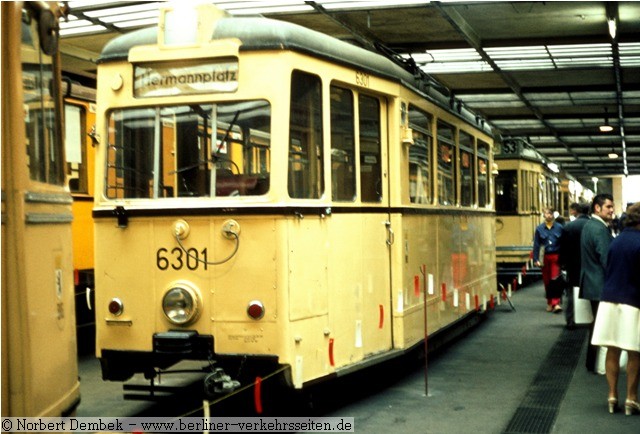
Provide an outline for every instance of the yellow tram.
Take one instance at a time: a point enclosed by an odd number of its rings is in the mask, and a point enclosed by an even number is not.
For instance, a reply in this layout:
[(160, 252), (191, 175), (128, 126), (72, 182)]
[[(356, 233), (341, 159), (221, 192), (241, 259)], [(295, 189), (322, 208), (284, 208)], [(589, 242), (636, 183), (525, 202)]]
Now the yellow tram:
[(67, 167), (67, 184), (73, 199), (72, 207), (73, 221), (71, 226), (73, 245), (73, 263), (78, 353), (80, 355), (93, 353), (95, 349), (94, 284), (94, 245), (92, 213), (94, 198), (94, 179), (95, 151), (93, 138), (95, 123), (95, 89), (80, 84), (63, 77), (62, 89), (64, 98), (65, 126), (65, 159)]
[(430, 338), (464, 320), (476, 318), (490, 306), (496, 290), (492, 136), (483, 121), (415, 74), (390, 59), (302, 27), (263, 18), (226, 16), (205, 4), (196, 10), (162, 8), (159, 29), (146, 29), (113, 39), (102, 51), (98, 69), (96, 169), (94, 206), (97, 351), (105, 380), (124, 380), (139, 372), (152, 379), (158, 371), (184, 359), (210, 360), (243, 383), (254, 381), (256, 373), (285, 368), (290, 386), (298, 389), (320, 379), (341, 375), (404, 353), (424, 343), (426, 325)]
[(57, 28), (62, 13), (55, 2), (3, 2), (1, 6), (2, 20), (2, 353), (2, 416), (59, 416), (73, 413), (80, 399), (76, 352), (71, 233), (71, 196), (64, 185), (65, 179), (60, 81)]
[(495, 180), (496, 235), (496, 251), (498, 272), (501, 281), (508, 282), (520, 273), (531, 276), (539, 276), (539, 270), (529, 270), (535, 228), (542, 222), (542, 213), (545, 207), (552, 207), (558, 211), (560, 200), (560, 192), (559, 167), (541, 154), (530, 144), (523, 139), (517, 138), (508, 138), (497, 144), (494, 149), (494, 157), (499, 170)]

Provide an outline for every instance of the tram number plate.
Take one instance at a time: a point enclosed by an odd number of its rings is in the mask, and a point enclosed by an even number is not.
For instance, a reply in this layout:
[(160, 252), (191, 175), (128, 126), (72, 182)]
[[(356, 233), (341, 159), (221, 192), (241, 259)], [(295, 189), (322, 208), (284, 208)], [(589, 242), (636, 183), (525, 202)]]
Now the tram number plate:
[(178, 247), (176, 247), (170, 250), (163, 248), (159, 248), (156, 253), (156, 262), (157, 268), (164, 271), (169, 269), (180, 270), (185, 267), (190, 270), (197, 270), (202, 265), (206, 271), (207, 269), (207, 247), (199, 251), (195, 248), (191, 248), (184, 250)]
[(369, 87), (370, 85), (370, 78), (369, 74), (363, 73), (365, 72), (356, 71), (356, 77), (355, 75), (356, 84), (360, 86)]

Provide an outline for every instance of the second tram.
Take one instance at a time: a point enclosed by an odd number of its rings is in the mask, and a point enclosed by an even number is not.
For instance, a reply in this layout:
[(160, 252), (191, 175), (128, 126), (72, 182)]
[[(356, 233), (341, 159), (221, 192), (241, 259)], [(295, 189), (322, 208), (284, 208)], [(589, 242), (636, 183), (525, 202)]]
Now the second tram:
[(507, 138), (495, 144), (494, 155), (498, 171), (495, 181), (496, 233), (496, 244), (497, 268), (499, 279), (503, 284), (512, 282), (517, 277), (522, 284), (524, 276), (536, 278), (540, 276), (540, 270), (531, 268), (531, 259), (534, 233), (536, 228), (542, 221), (542, 213), (545, 207), (553, 207), (564, 219), (569, 220), (569, 205), (573, 202), (583, 201), (590, 198), (589, 191), (585, 189), (570, 175), (560, 170), (560, 167), (539, 152), (523, 138)]

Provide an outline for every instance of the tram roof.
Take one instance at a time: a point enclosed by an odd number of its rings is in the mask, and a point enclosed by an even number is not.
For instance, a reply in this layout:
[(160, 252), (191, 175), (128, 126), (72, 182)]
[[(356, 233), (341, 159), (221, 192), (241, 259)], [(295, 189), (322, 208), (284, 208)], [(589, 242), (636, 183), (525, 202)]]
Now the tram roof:
[[(489, 135), (494, 135), (489, 124), (475, 113), (460, 105), (459, 110), (451, 110), (450, 105), (451, 97), (447, 89), (424, 74), (417, 67), (412, 71), (402, 66), (402, 62), (398, 63), (382, 55), (295, 24), (261, 17), (228, 17), (218, 19), (211, 39), (238, 38), (241, 42), (240, 51), (269, 50), (290, 50), (300, 52), (359, 69), (366, 72), (401, 83), (417, 92), (443, 109), (462, 119), (469, 124)], [(97, 61), (99, 63), (127, 59), (130, 49), (135, 46), (153, 44), (157, 42), (157, 26), (135, 31), (118, 37), (107, 43)]]

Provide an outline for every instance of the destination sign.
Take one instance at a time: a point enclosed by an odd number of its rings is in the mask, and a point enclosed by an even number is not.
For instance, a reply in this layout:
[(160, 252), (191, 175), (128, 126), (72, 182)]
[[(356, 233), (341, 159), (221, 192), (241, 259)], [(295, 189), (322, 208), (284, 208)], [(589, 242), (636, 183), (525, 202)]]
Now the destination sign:
[(238, 64), (236, 60), (229, 62), (219, 62), (193, 65), (187, 66), (183, 65), (151, 64), (136, 65), (134, 69), (134, 97), (157, 97), (196, 94), (233, 92), (238, 89)]

